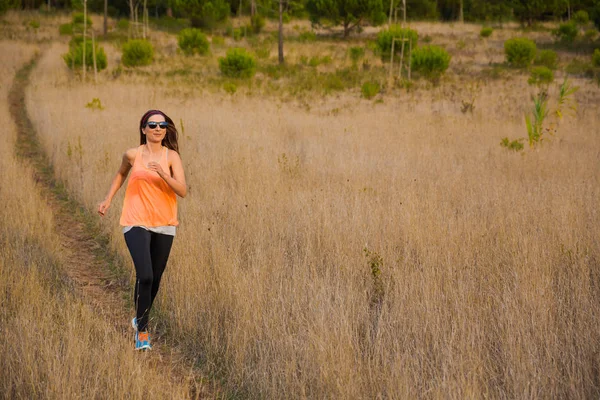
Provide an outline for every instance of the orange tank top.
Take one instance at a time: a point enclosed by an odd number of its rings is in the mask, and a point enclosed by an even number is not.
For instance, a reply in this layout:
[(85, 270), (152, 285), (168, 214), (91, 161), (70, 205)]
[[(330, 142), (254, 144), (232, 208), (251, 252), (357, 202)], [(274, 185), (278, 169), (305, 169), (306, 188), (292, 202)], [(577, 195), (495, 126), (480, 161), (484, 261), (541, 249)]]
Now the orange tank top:
[[(177, 203), (176, 194), (166, 182), (155, 172), (148, 169), (142, 159), (143, 146), (140, 146), (137, 151), (128, 182), (120, 222), (120, 226), (143, 226), (147, 227), (168, 226), (177, 226)], [(163, 147), (159, 162), (164, 171), (170, 172), (166, 154), (167, 149)]]

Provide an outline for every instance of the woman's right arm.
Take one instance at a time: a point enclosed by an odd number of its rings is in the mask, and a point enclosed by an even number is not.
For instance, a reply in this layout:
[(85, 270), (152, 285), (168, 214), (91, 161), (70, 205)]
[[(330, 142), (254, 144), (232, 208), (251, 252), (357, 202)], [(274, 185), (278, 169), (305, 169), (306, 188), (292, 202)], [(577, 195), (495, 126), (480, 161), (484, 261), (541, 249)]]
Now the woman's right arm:
[(109, 191), (107, 195), (103, 201), (99, 204), (98, 209), (98, 213), (103, 217), (111, 204), (112, 199), (117, 192), (120, 188), (126, 179), (132, 166), (135, 155), (136, 149), (128, 149), (123, 155), (122, 162), (120, 167), (112, 181)]

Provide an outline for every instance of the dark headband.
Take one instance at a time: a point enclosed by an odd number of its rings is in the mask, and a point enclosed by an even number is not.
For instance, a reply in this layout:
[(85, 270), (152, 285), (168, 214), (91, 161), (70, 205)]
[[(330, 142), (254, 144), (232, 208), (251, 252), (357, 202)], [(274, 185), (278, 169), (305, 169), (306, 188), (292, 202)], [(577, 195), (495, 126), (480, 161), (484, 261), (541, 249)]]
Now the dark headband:
[(162, 111), (158, 110), (148, 110), (142, 117), (140, 123), (140, 129), (142, 129), (150, 117), (154, 115), (162, 115), (165, 119), (165, 121), (167, 117), (166, 116)]

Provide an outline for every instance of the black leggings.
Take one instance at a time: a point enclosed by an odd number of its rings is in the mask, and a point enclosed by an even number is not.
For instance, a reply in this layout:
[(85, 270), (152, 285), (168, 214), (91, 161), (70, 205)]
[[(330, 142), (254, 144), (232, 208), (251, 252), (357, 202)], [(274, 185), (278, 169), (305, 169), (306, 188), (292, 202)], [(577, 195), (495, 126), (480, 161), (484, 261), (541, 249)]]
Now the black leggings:
[(134, 293), (138, 331), (147, 331), (149, 313), (159, 288), (162, 275), (165, 269), (173, 241), (174, 236), (152, 232), (140, 227), (134, 227), (124, 234), (125, 240), (133, 260), (136, 271), (136, 283)]

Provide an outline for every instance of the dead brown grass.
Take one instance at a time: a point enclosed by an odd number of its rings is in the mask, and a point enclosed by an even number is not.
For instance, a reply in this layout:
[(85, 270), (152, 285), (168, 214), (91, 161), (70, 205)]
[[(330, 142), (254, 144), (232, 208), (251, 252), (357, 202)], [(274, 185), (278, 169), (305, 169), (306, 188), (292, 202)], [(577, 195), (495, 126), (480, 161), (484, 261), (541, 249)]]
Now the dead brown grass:
[[(181, 145), (191, 195), (180, 203), (181, 226), (159, 301), (160, 316), (171, 328), (172, 335), (206, 360), (209, 369), (226, 377), (229, 390), (260, 397), (329, 398), (586, 398), (598, 396), (599, 312), (598, 241), (599, 153), (597, 88), (580, 80), (578, 116), (561, 123), (558, 137), (537, 150), (515, 155), (499, 147), (501, 137), (525, 137), (523, 113), (531, 107), (526, 77), (480, 83), (473, 115), (460, 113), (460, 100), (472, 96), (471, 81), (452, 79), (443, 86), (384, 98), (383, 105), (360, 100), (353, 93), (312, 101), (310, 111), (274, 99), (243, 95), (232, 97), (205, 91), (119, 80), (96, 86), (72, 80), (58, 56), (65, 48), (54, 44), (39, 63), (29, 93), (28, 108), (60, 177), (91, 210), (102, 199), (124, 149), (136, 145), (138, 117), (148, 108), (160, 108), (185, 125)], [(122, 196), (117, 198), (105, 222), (113, 236), (113, 246), (126, 254), (117, 224)], [(373, 277), (364, 249), (382, 257), (380, 281)], [(107, 109), (93, 112), (84, 105), (97, 96)], [(67, 148), (82, 141), (81, 153), (68, 155)], [(475, 35), (469, 26), (456, 35)]]

